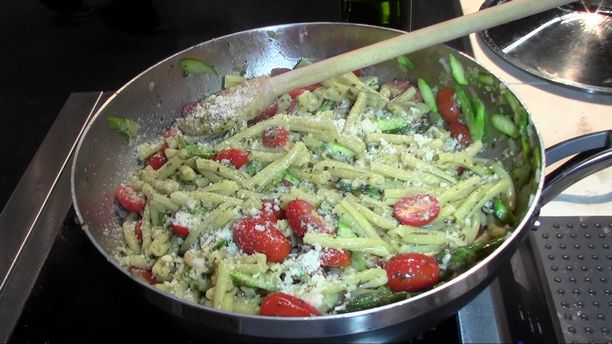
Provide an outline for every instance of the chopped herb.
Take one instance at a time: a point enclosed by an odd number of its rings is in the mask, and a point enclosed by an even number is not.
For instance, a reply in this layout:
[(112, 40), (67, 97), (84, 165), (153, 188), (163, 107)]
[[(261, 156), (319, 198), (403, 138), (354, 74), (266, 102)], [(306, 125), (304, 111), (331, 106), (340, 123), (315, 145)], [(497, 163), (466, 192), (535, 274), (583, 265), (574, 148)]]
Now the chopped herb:
[(464, 85), (468, 85), (468, 82), (465, 76), (465, 72), (463, 67), (462, 65), (453, 54), (450, 54), (449, 57), (450, 63), (451, 73), (457, 84)]
[(341, 145), (333, 143), (324, 143), (321, 147), (324, 154), (331, 157), (336, 160), (343, 161), (349, 161), (353, 159), (354, 155), (353, 151)]
[(266, 31), (267, 34), (270, 38), (274, 39), (278, 39), (282, 37), (282, 34), (278, 33), (274, 31), (268, 30), (270, 31)]
[(493, 213), (496, 218), (503, 224), (513, 225), (515, 223), (515, 219), (514, 215), (510, 209), (509, 209), (508, 205), (504, 203), (501, 198), (498, 197), (493, 200)]
[(193, 58), (183, 58), (179, 63), (180, 68), (183, 70), (186, 75), (193, 74), (213, 74), (218, 76), (216, 69), (211, 65), (201, 60)]
[(119, 133), (125, 136), (130, 141), (136, 138), (138, 134), (139, 127), (137, 122), (131, 119), (115, 117), (112, 116), (107, 118), (107, 123), (109, 127), (115, 130)]
[(435, 98), (432, 90), (425, 80), (419, 78), (417, 82), (417, 85), (425, 103), (427, 104), (432, 112), (438, 112), (438, 111)]
[(383, 192), (379, 189), (370, 185), (365, 184), (360, 187), (360, 189), (361, 193), (371, 197), (375, 199), (380, 199), (382, 196)]
[(211, 248), (213, 251), (221, 248), (227, 246), (228, 242), (228, 240), (224, 239), (220, 239), (222, 240), (217, 241)]
[(402, 129), (408, 125), (408, 121), (402, 117), (388, 117), (382, 118), (376, 120), (375, 124), (377, 128), (383, 132), (387, 132), (396, 131)]
[(251, 176), (253, 176), (259, 172), (262, 168), (263, 167), (259, 161), (255, 160), (252, 160), (248, 162), (245, 168), (246, 173), (250, 175)]
[(337, 182), (336, 187), (337, 189), (342, 192), (347, 193), (351, 193), (356, 190), (355, 189), (352, 185), (352, 182), (349, 180), (345, 179), (341, 179)]
[(491, 122), (494, 128), (500, 132), (510, 137), (514, 138), (518, 138), (519, 134), (518, 130), (516, 126), (512, 120), (505, 116), (501, 114), (493, 114), (491, 117)]
[(408, 57), (404, 56), (400, 56), (396, 58), (396, 59), (401, 69), (406, 72), (413, 69), (414, 67), (413, 63), (411, 61)]
[(188, 141), (184, 138), (183, 137), (179, 137), (179, 145), (180, 147), (185, 149), (189, 155), (202, 157), (206, 159), (210, 159), (215, 153), (214, 151), (210, 150), (202, 149), (201, 147), (194, 143), (192, 143)]
[(323, 112), (321, 111), (333, 110), (335, 107), (336, 103), (328, 100), (324, 100), (321, 105), (317, 110), (318, 111)]
[(485, 105), (478, 97), (474, 97), (471, 101), (472, 107), (475, 111), (472, 123), (472, 127), (470, 129), (470, 134), (474, 140), (483, 140), (485, 123)]
[(491, 74), (485, 73), (478, 73), (476, 77), (476, 80), (481, 84), (492, 87), (494, 86), (494, 78)]
[(286, 170), (283, 176), (283, 180), (288, 182), (296, 186), (300, 184), (301, 183), (301, 179), (298, 177), (294, 175), (288, 170)]

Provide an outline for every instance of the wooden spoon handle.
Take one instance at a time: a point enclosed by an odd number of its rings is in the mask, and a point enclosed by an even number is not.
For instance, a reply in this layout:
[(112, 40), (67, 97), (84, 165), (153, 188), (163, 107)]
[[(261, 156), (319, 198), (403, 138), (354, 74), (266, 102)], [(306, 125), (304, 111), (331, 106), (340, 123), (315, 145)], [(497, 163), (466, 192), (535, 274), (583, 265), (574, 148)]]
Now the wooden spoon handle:
[(474, 13), (456, 18), (411, 32), (326, 59), (292, 71), (272, 77), (269, 82), (274, 94), (278, 96), (295, 89), (316, 83), (355, 70), (376, 64), (409, 53), (454, 39), (478, 31), (483, 30), (563, 5), (576, 0), (513, 0)]

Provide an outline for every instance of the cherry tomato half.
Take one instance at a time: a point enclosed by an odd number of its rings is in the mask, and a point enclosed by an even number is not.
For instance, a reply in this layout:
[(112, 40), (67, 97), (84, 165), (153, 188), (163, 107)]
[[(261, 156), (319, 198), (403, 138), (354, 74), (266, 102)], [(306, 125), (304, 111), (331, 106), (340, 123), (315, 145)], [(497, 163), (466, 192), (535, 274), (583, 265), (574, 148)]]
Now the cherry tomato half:
[(320, 258), (322, 266), (327, 267), (345, 267), (351, 264), (352, 259), (351, 255), (349, 251), (340, 249), (336, 249), (324, 248), (321, 252)]
[(263, 299), (260, 310), (260, 315), (272, 316), (295, 317), (317, 316), (321, 314), (315, 307), (300, 299), (291, 295), (282, 293), (273, 293), (268, 295)]
[(297, 97), (306, 90), (302, 88), (298, 88), (300, 89), (293, 90), (288, 93), (288, 94), (291, 98), (291, 102), (289, 106), (287, 107), (286, 111), (287, 113), (291, 113), (295, 108), (296, 107), (298, 102)]
[(120, 184), (117, 188), (115, 192), (115, 197), (118, 202), (122, 207), (128, 211), (137, 213), (143, 210), (146, 204), (146, 199), (144, 195), (134, 189), (132, 186), (124, 184)]
[(448, 129), (452, 138), (454, 138), (460, 145), (464, 146), (468, 146), (471, 142), (471, 136), (469, 130), (466, 125), (458, 121), (448, 124)]
[(143, 240), (142, 235), (142, 220), (138, 220), (135, 225), (134, 229), (135, 235), (140, 244)]
[(197, 104), (197, 102), (195, 101), (193, 102), (189, 102), (184, 105), (181, 110), (182, 117), (183, 116), (187, 116)]
[(288, 93), (292, 100), (296, 100), (298, 97), (300, 95), (308, 89), (305, 88), (297, 88), (299, 89), (295, 89), (289, 92)]
[(190, 231), (188, 227), (183, 226), (173, 223), (171, 225), (172, 232), (177, 235), (183, 238), (185, 238), (189, 235)]
[(263, 145), (269, 148), (276, 148), (284, 146), (288, 141), (288, 136), (289, 132), (285, 129), (276, 127), (277, 128), (270, 128), (265, 130), (262, 134), (262, 139)]
[(438, 201), (434, 196), (427, 194), (412, 194), (414, 195), (409, 195), (403, 198), (394, 206), (393, 211), (394, 216), (403, 224), (413, 226), (422, 226), (431, 222), (437, 217), (440, 211), (440, 205)]
[(163, 166), (168, 160), (164, 152), (162, 147), (162, 150), (159, 151), (152, 155), (148, 157), (145, 163), (147, 165), (152, 167), (153, 169), (157, 170)]
[(262, 200), (262, 207), (260, 211), (260, 216), (264, 217), (271, 222), (275, 223), (279, 220), (285, 218), (285, 210), (280, 207), (280, 203), (276, 200), (272, 199)]
[(144, 280), (148, 283), (148, 284), (153, 285), (157, 284), (157, 281), (150, 270), (146, 270), (137, 268), (131, 268), (132, 273)]
[(255, 124), (261, 121), (266, 120), (272, 117), (277, 114), (278, 110), (278, 103), (279, 102), (275, 101), (267, 107), (263, 112), (253, 119), (249, 121), (248, 122), (249, 125)]
[(387, 83), (392, 87), (398, 89), (400, 94), (407, 90), (410, 86), (410, 82), (406, 80), (396, 79), (395, 79)]
[[(170, 128), (165, 132), (163, 136), (167, 139), (168, 138), (176, 136), (178, 133), (178, 129), (174, 128)], [(167, 143), (166, 144), (167, 146)]]
[(220, 162), (224, 161), (228, 161), (237, 169), (248, 163), (249, 160), (248, 153), (236, 148), (224, 150), (215, 154), (211, 159)]
[(440, 273), (439, 265), (435, 259), (426, 255), (418, 253), (405, 253), (393, 257), (385, 264), (385, 268), (387, 275), (389, 288), (396, 291), (417, 291), (427, 289), (432, 287), (439, 281)]
[(291, 241), (283, 235), (271, 222), (262, 217), (246, 217), (236, 221), (233, 227), (233, 238), (236, 243), (245, 253), (250, 254), (257, 252), (265, 254), (269, 262), (280, 262), (289, 254), (291, 247)]
[(438, 109), (442, 118), (448, 123), (456, 122), (459, 118), (460, 114), (459, 108), (454, 98), (455, 92), (453, 88), (443, 88), (438, 91), (436, 95), (436, 100)]
[(319, 214), (316, 212), (315, 207), (305, 200), (296, 199), (289, 202), (286, 208), (286, 214), (287, 220), (294, 233), (299, 237), (302, 238), (307, 231), (312, 230), (318, 231), (326, 233), (330, 233)]

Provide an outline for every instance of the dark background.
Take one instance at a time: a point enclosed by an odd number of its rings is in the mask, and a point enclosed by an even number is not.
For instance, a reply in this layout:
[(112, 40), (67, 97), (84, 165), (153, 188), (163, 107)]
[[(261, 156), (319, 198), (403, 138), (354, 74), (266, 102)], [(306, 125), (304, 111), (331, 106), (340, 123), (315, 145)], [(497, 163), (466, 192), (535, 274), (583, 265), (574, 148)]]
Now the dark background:
[(253, 0), (228, 1), (214, 0), (183, 0), (179, 1), (161, 0), (99, 0), (95, 1), (57, 0), (27, 1), (10, 0), (0, 2), (0, 115), (3, 130), (0, 139), (4, 160), (0, 165), (0, 207), (3, 207), (71, 91), (76, 92), (116, 89), (157, 61), (197, 43), (222, 35), (251, 28), (282, 23), (323, 20), (328, 21), (339, 20), (340, 5), (338, 0), (311, 0), (306, 3), (301, 1)]
[[(0, 116), (3, 130), (0, 139), (4, 161), (0, 166), (0, 210), (4, 206), (68, 96), (72, 92), (115, 90), (147, 68), (165, 57), (203, 41), (223, 35), (252, 28), (284, 23), (315, 21), (341, 21), (341, 0), (72, 0), (5, 0), (0, 2)], [(422, 27), (460, 14), (460, 7), (457, 0), (390, 0), (403, 6), (403, 13), (414, 13), (411, 23), (404, 17), (401, 24), (394, 26), (403, 29)], [(353, 16), (351, 22), (364, 22)]]

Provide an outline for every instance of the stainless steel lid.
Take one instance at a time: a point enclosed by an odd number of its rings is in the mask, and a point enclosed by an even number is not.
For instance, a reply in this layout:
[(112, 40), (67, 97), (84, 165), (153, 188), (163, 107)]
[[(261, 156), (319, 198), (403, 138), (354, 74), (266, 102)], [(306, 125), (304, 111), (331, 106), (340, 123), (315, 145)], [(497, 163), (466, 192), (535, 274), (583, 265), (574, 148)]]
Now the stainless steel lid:
[[(490, 29), (479, 33), (480, 38), (496, 53), (508, 62), (525, 71), (553, 82), (593, 92), (612, 94), (612, 0), (584, 0)], [(488, 0), (480, 7), (482, 9), (500, 4), (508, 0)]]

